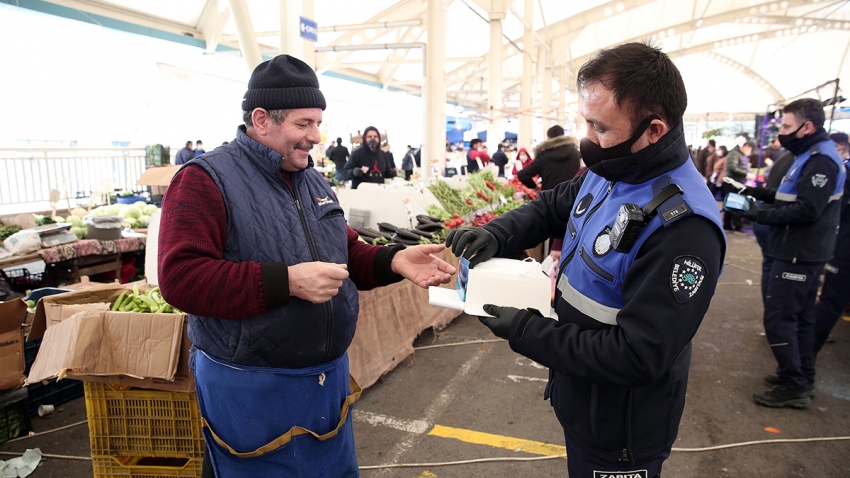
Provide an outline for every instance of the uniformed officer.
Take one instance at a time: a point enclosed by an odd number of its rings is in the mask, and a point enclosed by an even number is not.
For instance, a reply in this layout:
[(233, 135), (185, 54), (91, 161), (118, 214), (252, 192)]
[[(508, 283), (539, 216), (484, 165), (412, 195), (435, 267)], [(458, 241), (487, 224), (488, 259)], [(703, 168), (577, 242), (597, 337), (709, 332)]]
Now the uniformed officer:
[(601, 51), (579, 70), (578, 81), (587, 132), (579, 147), (589, 170), (578, 178), (541, 193), (536, 200), (481, 227), (452, 231), (446, 241), (454, 253), (469, 258), (471, 267), (494, 256), (508, 256), (514, 251), (533, 247), (549, 237), (564, 237), (555, 298), (556, 321), (534, 310), (485, 305), (489, 317), (480, 318), (496, 335), (509, 340), (512, 350), (550, 368), (550, 379), (545, 391), (565, 432), (570, 477), (578, 478), (625, 474), (646, 478), (658, 476), (675, 440), (683, 410), (692, 347), (691, 342), (707, 310), (717, 282), (725, 252), (725, 240), (716, 203), (688, 155), (682, 121), (687, 102), (685, 86), (675, 64), (656, 47), (636, 42)]
[(743, 187), (737, 184), (742, 193), (775, 205), (770, 209), (759, 209), (753, 201), (749, 210), (739, 213), (743, 217), (771, 226), (767, 254), (775, 259), (770, 272), (764, 315), (766, 337), (778, 364), (775, 375), (767, 375), (764, 380), (772, 389), (754, 394), (755, 403), (771, 407), (806, 407), (814, 393), (814, 369), (815, 304), (819, 275), (826, 262), (832, 259), (836, 243), (845, 177), (845, 169), (836, 147), (823, 128), (825, 118), (822, 102), (807, 97), (791, 102), (784, 108), (779, 137), (782, 146), (797, 156), (777, 189)]
[[(818, 353), (826, 341), (832, 329), (850, 302), (850, 200), (850, 175), (847, 175), (844, 185), (844, 195), (841, 202), (841, 212), (839, 232), (833, 257), (825, 267), (825, 279), (815, 311), (816, 318), (814, 352)], [(850, 163), (847, 156), (848, 135), (844, 133), (836, 133), (829, 136), (835, 143), (844, 161), (845, 171)]]

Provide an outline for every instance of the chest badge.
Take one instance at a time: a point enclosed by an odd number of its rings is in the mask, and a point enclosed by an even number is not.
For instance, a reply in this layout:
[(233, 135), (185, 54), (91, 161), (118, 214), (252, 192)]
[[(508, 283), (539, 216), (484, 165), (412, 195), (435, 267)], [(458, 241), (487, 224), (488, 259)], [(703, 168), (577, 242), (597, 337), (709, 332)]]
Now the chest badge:
[(588, 209), (591, 205), (593, 201), (593, 195), (588, 193), (580, 200), (576, 206), (574, 211), (573, 216), (577, 218), (580, 217), (587, 212)]
[(608, 253), (612, 248), (610, 236), (611, 227), (606, 227), (603, 231), (598, 234), (594, 242), (593, 252), (594, 256), (598, 257), (602, 257)]

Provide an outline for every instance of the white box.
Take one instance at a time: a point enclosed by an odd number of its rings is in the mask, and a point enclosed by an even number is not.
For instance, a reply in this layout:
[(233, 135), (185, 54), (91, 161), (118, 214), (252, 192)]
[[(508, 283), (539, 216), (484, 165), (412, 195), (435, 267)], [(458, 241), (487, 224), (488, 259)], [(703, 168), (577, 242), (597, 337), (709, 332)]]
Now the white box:
[[(430, 305), (462, 310), (469, 315), (490, 316), (483, 309), (484, 304), (515, 307), (520, 309), (535, 308), (545, 315), (551, 315), (551, 280), (542, 270), (541, 264), (533, 260), (518, 260), (495, 258), (481, 263), (469, 270), (466, 288), (466, 300), (462, 301), (456, 290), (434, 287), (429, 288), (429, 301)], [(461, 277), (460, 270), (457, 277)]]

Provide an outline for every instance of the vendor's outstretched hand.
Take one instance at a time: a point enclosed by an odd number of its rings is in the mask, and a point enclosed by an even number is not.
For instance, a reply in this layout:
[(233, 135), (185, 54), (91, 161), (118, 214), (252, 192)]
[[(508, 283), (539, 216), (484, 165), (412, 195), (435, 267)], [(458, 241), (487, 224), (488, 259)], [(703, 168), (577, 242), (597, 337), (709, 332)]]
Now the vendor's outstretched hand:
[(502, 307), (491, 304), (484, 304), (483, 310), (494, 317), (486, 317), (480, 316), (479, 321), (488, 327), (496, 336), (506, 340), (509, 339), (510, 328), (511, 324), (519, 309), (512, 307)]
[(422, 288), (448, 283), (451, 279), (451, 275), (456, 272), (456, 268), (432, 255), (440, 252), (446, 248), (441, 244), (433, 244), (409, 247), (396, 253), (393, 258), (391, 266), (394, 272), (404, 277)]

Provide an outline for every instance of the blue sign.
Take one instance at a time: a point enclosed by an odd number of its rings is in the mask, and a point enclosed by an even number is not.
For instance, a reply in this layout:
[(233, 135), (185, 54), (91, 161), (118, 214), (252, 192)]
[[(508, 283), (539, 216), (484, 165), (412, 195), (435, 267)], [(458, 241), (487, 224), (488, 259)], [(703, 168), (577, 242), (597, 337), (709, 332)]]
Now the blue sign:
[(318, 33), (317, 23), (315, 21), (308, 19), (304, 17), (300, 17), (299, 28), (301, 37), (309, 41), (316, 42)]

